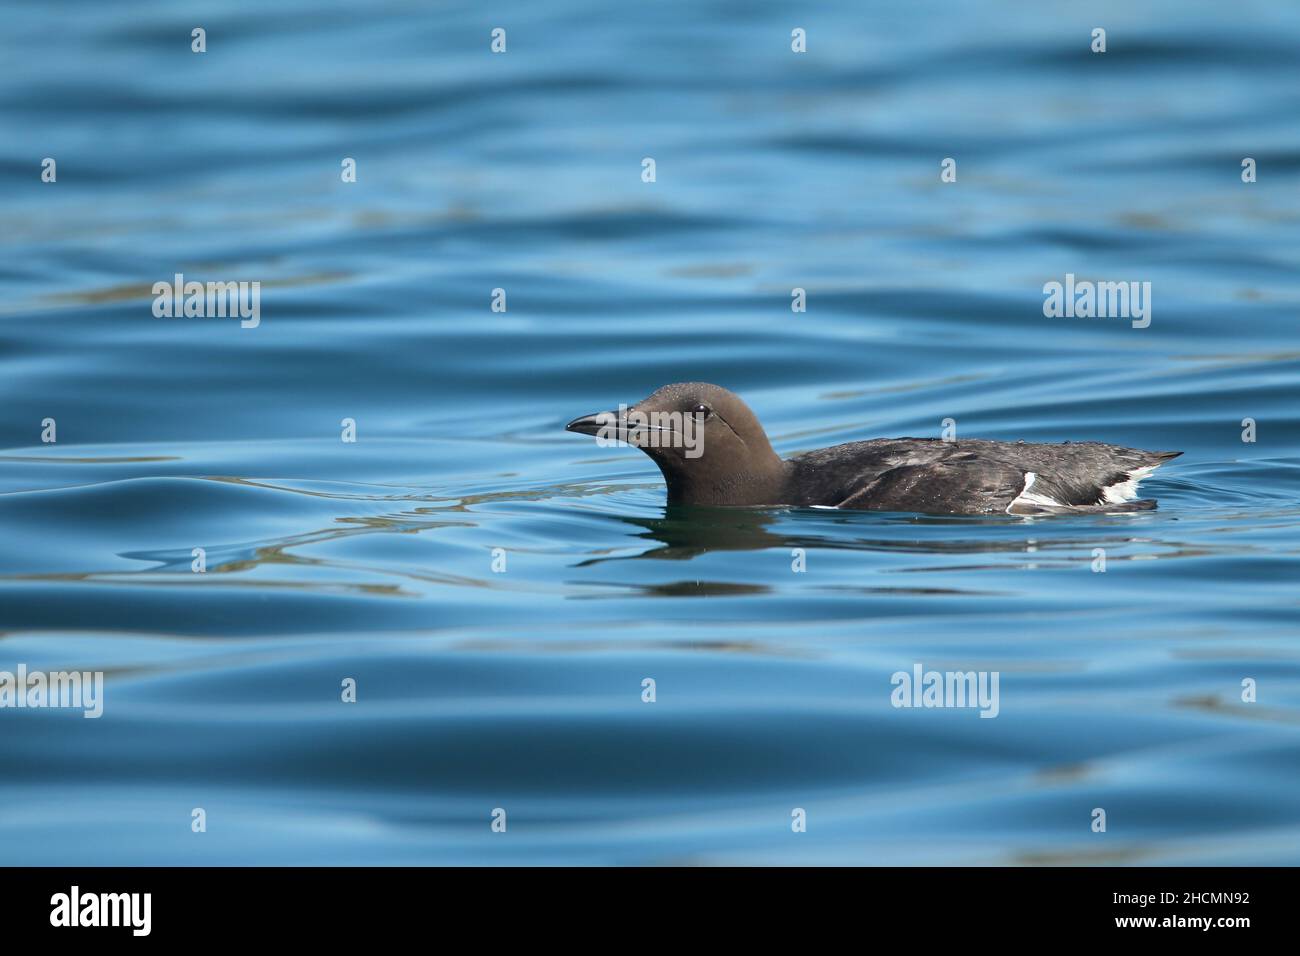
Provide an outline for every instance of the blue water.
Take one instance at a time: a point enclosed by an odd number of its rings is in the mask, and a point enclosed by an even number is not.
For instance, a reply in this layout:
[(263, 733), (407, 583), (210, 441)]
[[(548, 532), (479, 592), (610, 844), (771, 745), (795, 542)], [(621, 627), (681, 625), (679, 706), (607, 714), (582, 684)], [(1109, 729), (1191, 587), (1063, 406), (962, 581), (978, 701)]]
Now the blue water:
[[(0, 669), (105, 671), (103, 718), (57, 709), (0, 710), (0, 863), (561, 863), (1300, 863), (1300, 56), (1300, 9), (1282, 2), (660, 4), (159, 3), (51, 3), (7, 9), (0, 47)], [(671, 511), (649, 459), (563, 432), (565, 421), (691, 378), (729, 386), (753, 405), (782, 454), (874, 436), (937, 436), (946, 417), (968, 438), (1101, 441), (1186, 452), (1142, 486), (1161, 508), (1139, 515), (984, 520), (802, 510)], [(1152, 323), (1044, 317), (1042, 286), (1065, 276), (1152, 282)], [(915, 666), (1000, 673), (1000, 713), (891, 707), (891, 674)], [(193, 279), (261, 281), (261, 323), (153, 316), (151, 286), (180, 272)], [(488, 52), (494, 26), (507, 28), (507, 53)], [(1088, 51), (1095, 26), (1108, 29), (1108, 52)], [(808, 53), (790, 52), (792, 28), (807, 29)], [(957, 183), (939, 182), (944, 157), (958, 160)], [(193, 27), (207, 29), (207, 53), (190, 52)], [(1241, 158), (1257, 160), (1258, 182), (1241, 182)], [(57, 182), (41, 183), (42, 158), (57, 159)], [(807, 312), (790, 311), (793, 287), (807, 289)]]

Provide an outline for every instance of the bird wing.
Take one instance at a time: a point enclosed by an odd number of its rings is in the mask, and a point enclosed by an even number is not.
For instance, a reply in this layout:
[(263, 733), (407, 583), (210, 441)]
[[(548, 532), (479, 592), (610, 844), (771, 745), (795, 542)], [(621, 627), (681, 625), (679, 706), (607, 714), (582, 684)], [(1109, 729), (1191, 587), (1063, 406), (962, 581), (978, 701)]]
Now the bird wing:
[(929, 513), (970, 513), (970, 501), (981, 501), (980, 511), (984, 513), (1004, 513), (1025, 487), (1025, 473), (1022, 469), (996, 459), (972, 453), (959, 453), (936, 462), (900, 466), (887, 470), (850, 494), (836, 506), (847, 509), (922, 512)]
[(958, 442), (908, 438), (875, 440), (832, 447), (796, 457), (791, 463), (803, 469), (804, 482), (813, 501), (837, 501), (836, 507), (847, 509), (979, 514), (1003, 513), (1026, 514), (1096, 510), (1105, 512), (1143, 510), (1154, 507), (1153, 501), (1135, 501), (1137, 481), (1179, 453), (1145, 451), (1093, 442), (1042, 444), (965, 440)]

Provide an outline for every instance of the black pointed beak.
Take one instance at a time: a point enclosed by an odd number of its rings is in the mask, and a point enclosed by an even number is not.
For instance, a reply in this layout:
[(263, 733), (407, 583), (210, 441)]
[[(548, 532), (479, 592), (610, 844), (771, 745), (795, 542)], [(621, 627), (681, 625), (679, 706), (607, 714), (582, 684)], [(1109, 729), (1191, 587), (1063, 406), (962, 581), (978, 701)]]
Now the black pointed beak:
[(610, 434), (610, 430), (619, 422), (618, 412), (602, 412), (575, 418), (564, 427), (566, 431), (595, 436), (605, 430), (607, 435)]

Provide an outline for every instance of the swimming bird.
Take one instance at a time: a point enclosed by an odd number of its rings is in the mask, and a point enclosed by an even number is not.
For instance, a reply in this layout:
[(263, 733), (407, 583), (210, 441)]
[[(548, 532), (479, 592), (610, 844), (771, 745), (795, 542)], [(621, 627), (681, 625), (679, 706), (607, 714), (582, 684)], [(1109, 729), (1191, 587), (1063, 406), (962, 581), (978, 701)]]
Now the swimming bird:
[(1150, 510), (1157, 502), (1137, 498), (1137, 482), (1180, 452), (1151, 452), (1091, 441), (1054, 444), (961, 439), (883, 438), (836, 445), (781, 459), (774, 451), (757, 417), (739, 397), (720, 386), (704, 383), (668, 384), (629, 408), (580, 417), (568, 423), (565, 430), (635, 445), (647, 453), (663, 473), (670, 504), (813, 507), (963, 515), (998, 514), (1105, 513)]

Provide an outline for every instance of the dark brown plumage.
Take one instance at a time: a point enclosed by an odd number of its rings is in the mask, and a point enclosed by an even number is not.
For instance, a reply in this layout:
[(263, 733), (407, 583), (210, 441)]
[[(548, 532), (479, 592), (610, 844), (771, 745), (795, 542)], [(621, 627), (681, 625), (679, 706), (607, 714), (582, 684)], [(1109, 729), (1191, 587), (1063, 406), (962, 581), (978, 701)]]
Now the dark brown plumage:
[[(584, 416), (567, 424), (567, 430), (626, 441), (641, 448), (660, 466), (672, 504), (824, 506), (862, 510), (904, 511), (937, 514), (1019, 514), (1135, 511), (1156, 507), (1154, 500), (1136, 500), (1136, 481), (1181, 452), (1151, 452), (1095, 442), (1046, 444), (904, 438), (852, 442), (812, 451), (783, 461), (774, 451), (755, 415), (739, 397), (719, 386), (702, 383), (679, 383), (665, 386), (624, 412)], [(666, 424), (647, 426), (644, 417)], [(697, 438), (697, 450), (685, 446)]]

